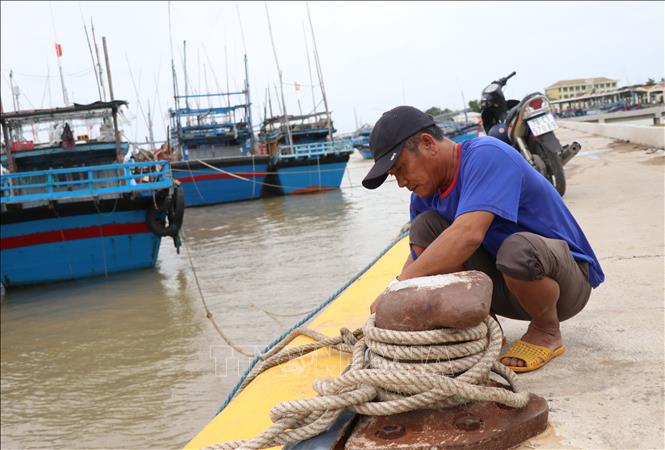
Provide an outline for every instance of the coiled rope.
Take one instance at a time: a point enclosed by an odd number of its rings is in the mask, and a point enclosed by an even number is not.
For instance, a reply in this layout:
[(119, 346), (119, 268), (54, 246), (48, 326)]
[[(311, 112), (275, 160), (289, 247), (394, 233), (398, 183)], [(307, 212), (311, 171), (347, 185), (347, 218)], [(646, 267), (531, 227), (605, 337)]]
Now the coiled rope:
[[(374, 316), (370, 316), (364, 327), (353, 332), (343, 328), (338, 337), (327, 337), (306, 328), (296, 329), (277, 347), (262, 356), (263, 361), (255, 367), (243, 383), (243, 387), (265, 370), (318, 349), (328, 347), (352, 354), (351, 364), (342, 375), (334, 379), (322, 379), (315, 381), (313, 386), (318, 395), (311, 398), (285, 401), (272, 408), (270, 414), (273, 424), (255, 438), (214, 444), (207, 450), (260, 449), (305, 440), (324, 432), (345, 409), (364, 415), (390, 415), (414, 410), (445, 408), (473, 401), (492, 401), (516, 408), (524, 407), (529, 402), (529, 393), (520, 389), (515, 374), (497, 361), (501, 347), (502, 334), (497, 322), (489, 316), (479, 325), (465, 329), (448, 328), (426, 331), (408, 332), (379, 329), (374, 326)], [(511, 389), (485, 386), (492, 371), (507, 381)], [(288, 349), (284, 347), (300, 333), (313, 338), (315, 342)]]

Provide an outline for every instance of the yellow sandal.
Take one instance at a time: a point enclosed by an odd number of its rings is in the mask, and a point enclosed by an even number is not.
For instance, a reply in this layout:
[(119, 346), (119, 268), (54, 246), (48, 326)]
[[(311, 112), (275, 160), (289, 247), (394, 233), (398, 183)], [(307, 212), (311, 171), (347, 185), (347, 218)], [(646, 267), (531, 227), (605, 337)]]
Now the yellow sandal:
[(546, 347), (533, 344), (520, 340), (518, 340), (509, 348), (507, 352), (499, 357), (500, 361), (505, 358), (514, 358), (519, 359), (525, 362), (526, 366), (522, 367), (514, 366), (506, 366), (517, 373), (529, 372), (537, 369), (543, 366), (554, 358), (563, 354), (566, 350), (565, 346), (561, 346), (553, 351)]

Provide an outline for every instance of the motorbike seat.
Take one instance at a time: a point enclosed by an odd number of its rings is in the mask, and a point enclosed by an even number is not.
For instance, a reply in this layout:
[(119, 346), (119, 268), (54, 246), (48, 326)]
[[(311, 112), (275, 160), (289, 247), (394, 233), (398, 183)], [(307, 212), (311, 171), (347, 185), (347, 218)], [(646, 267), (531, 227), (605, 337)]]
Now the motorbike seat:
[(510, 125), (527, 103), (535, 96), (539, 96), (544, 95), (539, 92), (535, 92), (525, 96), (521, 101), (511, 99), (507, 103), (511, 109), (507, 112), (506, 123)]
[(508, 102), (509, 108), (508, 113), (507, 111), (505, 123), (509, 125), (510, 125), (520, 110), (520, 102), (516, 100), (509, 100)]

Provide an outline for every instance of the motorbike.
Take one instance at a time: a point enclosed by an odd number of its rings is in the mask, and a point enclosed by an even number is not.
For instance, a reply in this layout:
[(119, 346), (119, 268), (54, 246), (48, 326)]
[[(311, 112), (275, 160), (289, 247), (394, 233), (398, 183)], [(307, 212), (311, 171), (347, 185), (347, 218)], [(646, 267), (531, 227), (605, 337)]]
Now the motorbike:
[(562, 197), (566, 191), (566, 182), (563, 166), (579, 152), (581, 146), (577, 141), (563, 147), (554, 132), (558, 127), (555, 117), (550, 107), (550, 103), (546, 96), (538, 92), (532, 93), (524, 97), (521, 101), (512, 99), (506, 101), (503, 90), (508, 80), (517, 74), (513, 72), (507, 76), (494, 81), (483, 89), (480, 102), (482, 123), (486, 134), (500, 139), (512, 146), (540, 173), (554, 186)]

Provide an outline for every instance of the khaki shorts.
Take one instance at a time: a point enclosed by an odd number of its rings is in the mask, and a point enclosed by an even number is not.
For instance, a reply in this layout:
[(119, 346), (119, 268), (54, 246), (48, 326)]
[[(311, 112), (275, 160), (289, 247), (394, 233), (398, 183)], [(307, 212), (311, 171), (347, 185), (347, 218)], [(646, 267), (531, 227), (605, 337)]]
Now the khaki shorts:
[[(559, 284), (560, 294), (557, 306), (559, 320), (563, 321), (572, 317), (582, 310), (588, 301), (592, 289), (588, 279), (588, 263), (575, 261), (566, 242), (562, 240), (552, 239), (528, 232), (518, 232), (505, 239), (498, 251), (496, 259), (481, 246), (464, 264), (465, 269), (483, 271), (493, 280), (492, 312), (502, 316), (520, 320), (530, 320), (529, 316), (506, 286), (502, 272), (513, 278), (528, 281), (549, 277)], [(410, 244), (425, 248), (450, 226), (450, 222), (434, 211), (428, 211), (418, 215), (411, 223), (410, 234)]]

